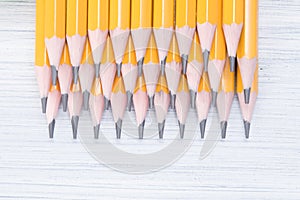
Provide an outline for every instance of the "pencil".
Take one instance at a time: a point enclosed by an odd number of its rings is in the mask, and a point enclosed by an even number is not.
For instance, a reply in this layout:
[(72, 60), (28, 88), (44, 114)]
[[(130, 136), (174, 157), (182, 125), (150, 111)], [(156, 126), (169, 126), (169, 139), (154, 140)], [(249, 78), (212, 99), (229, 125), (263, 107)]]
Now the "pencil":
[(213, 43), (209, 59), (208, 70), (209, 77), (210, 83), (212, 90), (212, 105), (216, 107), (216, 100), (221, 78), (225, 64), (226, 58), (226, 47), (222, 26), (222, 0), (218, 0), (217, 3), (217, 8), (216, 12), (218, 13), (217, 20), (217, 26)]
[(123, 60), (122, 71), (121, 70), (123, 77), (126, 93), (127, 91), (127, 105), (128, 111), (131, 111), (132, 105), (132, 100), (133, 92), (135, 88), (138, 75), (137, 64), (135, 52), (133, 43), (131, 35), (130, 34), (127, 46)]
[(251, 85), (253, 81), (254, 75), (258, 60), (258, 0), (245, 0), (244, 26), (238, 48), (237, 56), (244, 88), (245, 102), (247, 105), (250, 101)]
[(116, 72), (116, 66), (113, 48), (112, 46), (112, 42), (110, 36), (108, 36), (105, 48), (104, 49), (102, 58), (100, 71), (100, 75), (102, 86), (104, 98), (104, 107), (107, 111), (109, 109), (111, 96), (112, 88)]
[(39, 88), (41, 101), (42, 113), (46, 113), (46, 109), (48, 94), (50, 86), (51, 78), (51, 70), (50, 70), (48, 57), (45, 45), (45, 1), (41, 0), (37, 0), (39, 1), (36, 1), (36, 26), (35, 53), (35, 68), (37, 80)]
[(71, 118), (72, 127), (73, 133), (73, 138), (76, 139), (77, 137), (77, 132), (79, 117), (83, 100), (83, 96), (81, 92), (81, 87), (79, 79), (79, 69), (86, 41), (87, 33), (87, 0), (67, 0), (67, 19), (66, 32), (67, 44), (68, 44), (73, 74), (73, 83), (71, 87), (68, 103), (69, 110)]
[(217, 107), (221, 128), (221, 133), (222, 139), (225, 139), (226, 137), (227, 125), (234, 96), (235, 73), (230, 71), (230, 62), (229, 58), (227, 58), (224, 70), (222, 76), (217, 98)]
[(196, 96), (200, 80), (203, 70), (203, 58), (201, 50), (201, 48), (198, 36), (197, 34), (194, 34), (194, 38), (192, 44), (190, 53), (188, 61), (187, 72), (187, 78), (190, 91), (191, 99), (191, 108), (195, 108), (195, 104)]
[(197, 29), (200, 40), (202, 50), (203, 54), (204, 67), (204, 71), (207, 72), (208, 70), (209, 55), (210, 53), (218, 21), (218, 16), (220, 13), (219, 14), (217, 10), (219, 2), (221, 1), (215, 0), (197, 0)]
[(177, 42), (175, 35), (174, 33), (171, 42), (169, 51), (167, 56), (166, 65), (166, 70), (165, 68), (167, 82), (169, 90), (170, 90), (171, 102), (170, 102), (172, 110), (173, 109), (175, 109), (176, 92), (177, 92), (179, 82), (181, 74), (182, 68), (180, 55)]
[(245, 103), (245, 99), (244, 88), (241, 73), (240, 69), (238, 66), (237, 75), (237, 91), (240, 107), (243, 118), (245, 132), (245, 136), (247, 139), (249, 138), (250, 128), (251, 121), (254, 110), (255, 105), (258, 94), (258, 65), (254, 74), (254, 77), (253, 81), (251, 85), (251, 94), (248, 105)]
[(227, 46), (227, 50), (230, 61), (230, 69), (232, 72), (235, 71), (236, 54), (243, 26), (244, 12), (244, 0), (224, 0), (223, 3), (223, 29), (226, 42)]
[(203, 139), (205, 135), (205, 131), (208, 113), (209, 111), (212, 99), (211, 92), (208, 75), (207, 72), (203, 72), (199, 85), (196, 97), (196, 106), (198, 117), (199, 124), (200, 128), (201, 138)]
[(143, 70), (145, 81), (147, 89), (147, 93), (149, 98), (149, 108), (153, 109), (154, 105), (154, 96), (159, 75), (160, 71), (160, 69), (158, 53), (155, 41), (153, 34), (151, 34), (149, 44), (146, 51)]
[(192, 43), (194, 36), (196, 25), (196, 0), (176, 0), (176, 31), (175, 31), (181, 58), (182, 66), (182, 70), (183, 74), (186, 74), (188, 59)]
[(47, 50), (51, 67), (51, 79), (52, 85), (56, 86), (57, 76), (59, 66), (62, 53), (65, 43), (66, 27), (65, 29), (66, 19), (66, 0), (46, 0), (45, 3), (45, 17), (45, 43)]
[(174, 18), (175, 14), (174, 9), (175, 8), (174, 4), (174, 0), (154, 0), (153, 3), (153, 31), (158, 51), (159, 58), (161, 67), (161, 71), (164, 73), (166, 65), (166, 61), (172, 38), (174, 30)]
[(48, 125), (49, 133), (49, 138), (53, 138), (54, 134), (55, 124), (55, 119), (57, 115), (61, 99), (61, 95), (60, 88), (59, 84), (55, 85), (57, 86), (51, 85), (48, 98), (48, 101), (46, 109), (46, 113)]
[(70, 93), (70, 88), (72, 81), (72, 68), (70, 59), (69, 54), (68, 46), (66, 45), (65, 44), (58, 72), (58, 78), (60, 86), (62, 101), (63, 111), (66, 112), (67, 110), (68, 96), (69, 91)]
[(170, 92), (168, 88), (165, 72), (166, 71), (161, 71), (157, 85), (154, 98), (154, 102), (156, 114), (156, 116), (158, 124), (159, 138), (162, 139), (163, 137), (165, 125), (166, 116), (168, 112), (168, 110), (170, 103)]
[(138, 77), (133, 95), (133, 102), (135, 110), (136, 117), (136, 121), (138, 126), (138, 129), (139, 139), (143, 139), (144, 129), (145, 124), (145, 120), (149, 104), (149, 100), (147, 95), (147, 91), (144, 77), (143, 72), (141, 67), (139, 65), (138, 70)]
[(83, 106), (84, 110), (88, 110), (89, 108), (89, 101), (90, 93), (94, 77), (95, 77), (95, 70), (92, 53), (89, 41), (87, 38), (86, 42), (82, 58), (80, 67), (79, 68), (79, 76), (81, 87), (83, 94)]

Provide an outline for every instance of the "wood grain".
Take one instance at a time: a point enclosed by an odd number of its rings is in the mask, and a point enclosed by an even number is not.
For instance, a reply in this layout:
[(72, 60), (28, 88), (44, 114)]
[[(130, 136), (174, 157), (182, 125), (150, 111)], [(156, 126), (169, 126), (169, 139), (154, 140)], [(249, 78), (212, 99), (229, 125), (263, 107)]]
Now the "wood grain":
[[(0, 165), (0, 199), (131, 199), (135, 198), (148, 199), (273, 199), (299, 199), (300, 195), (300, 133), (300, 74), (300, 26), (299, 22), (300, 12), (300, 4), (298, 0), (260, 0), (260, 15), (259, 32), (260, 92), (253, 118), (250, 141), (244, 139), (243, 126), (236, 96), (231, 112), (228, 129), (228, 139), (217, 143), (210, 155), (203, 160), (199, 160), (200, 151), (204, 142), (200, 139), (199, 132), (190, 149), (174, 164), (157, 172), (140, 175), (133, 175), (117, 172), (99, 163), (91, 157), (79, 141), (72, 140), (68, 114), (60, 112), (57, 121), (54, 141), (49, 140), (45, 116), (40, 113), (39, 93), (34, 71), (34, 38), (35, 16), (35, 1), (31, 0), (22, 1), (2, 0), (0, 4)], [(161, 143), (154, 137), (138, 143), (136, 139), (125, 139), (120, 142), (111, 139), (115, 145), (125, 146), (129, 149), (150, 149)], [(114, 126), (111, 122), (111, 115), (106, 112), (102, 126), (107, 131), (106, 135), (114, 136)], [(210, 118), (216, 113), (212, 109)]]

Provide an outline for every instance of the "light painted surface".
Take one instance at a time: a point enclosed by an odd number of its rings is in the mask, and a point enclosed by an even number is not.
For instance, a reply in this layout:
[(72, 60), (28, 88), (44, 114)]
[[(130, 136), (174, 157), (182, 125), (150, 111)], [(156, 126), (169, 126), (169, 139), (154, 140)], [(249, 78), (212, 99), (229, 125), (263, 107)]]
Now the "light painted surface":
[[(15, 1), (1, 0), (0, 5), (0, 151), (0, 199), (107, 199), (111, 198), (128, 199), (138, 198), (153, 199), (299, 199), (300, 195), (300, 85), (300, 33), (299, 16), (300, 4), (298, 0), (279, 1), (281, 0), (260, 0), (260, 61), (260, 92), (253, 118), (250, 141), (244, 139), (243, 126), (236, 96), (232, 108), (228, 129), (228, 138), (224, 141), (218, 142), (211, 154), (203, 160), (198, 159), (204, 143), (200, 138), (199, 130), (192, 146), (183, 157), (170, 166), (157, 172), (141, 175), (130, 175), (114, 171), (97, 162), (86, 151), (79, 141), (73, 141), (68, 114), (60, 110), (56, 125), (55, 140), (49, 140), (45, 116), (40, 113), (40, 102), (34, 67), (34, 39), (35, 1)], [(127, 147), (133, 151), (146, 149), (146, 151), (162, 143), (155, 138), (142, 141), (133, 138), (116, 141), (112, 138), (115, 136), (111, 114), (105, 114), (102, 126), (112, 133), (106, 133), (114, 144)], [(212, 110), (209, 115), (211, 119), (216, 112)], [(172, 140), (172, 136), (166, 136), (166, 142)]]

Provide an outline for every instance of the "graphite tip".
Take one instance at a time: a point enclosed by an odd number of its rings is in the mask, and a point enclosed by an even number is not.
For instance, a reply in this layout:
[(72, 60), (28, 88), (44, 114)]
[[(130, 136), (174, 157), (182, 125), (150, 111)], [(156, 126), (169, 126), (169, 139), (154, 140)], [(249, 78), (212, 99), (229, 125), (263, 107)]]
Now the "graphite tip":
[(94, 127), (94, 139), (98, 139), (99, 137), (100, 124), (99, 124), (95, 126)]
[(216, 107), (217, 96), (217, 92), (212, 90), (212, 106), (215, 107)]
[(108, 100), (105, 96), (104, 98), (104, 108), (107, 110), (109, 110), (110, 104), (110, 100)]
[(47, 101), (47, 97), (45, 97), (41, 98), (41, 99), (42, 113), (46, 113)]
[(227, 121), (223, 121), (220, 123), (221, 127), (221, 133), (222, 139), (225, 139), (226, 137), (227, 125)]
[(170, 94), (171, 96), (171, 104), (170, 102), (171, 109), (175, 109), (175, 107), (176, 95), (174, 94), (175, 95)]
[(132, 102), (133, 94), (129, 91), (127, 91), (127, 101), (128, 99), (127, 103), (127, 107), (129, 112), (131, 112), (132, 106)]
[(58, 72), (55, 66), (51, 65), (51, 77), (52, 85), (55, 86), (56, 86), (57, 82), (57, 78)]
[(153, 109), (154, 107), (154, 96), (150, 97), (149, 98), (149, 109)]
[(61, 98), (62, 98), (63, 113), (64, 112), (68, 111), (67, 110), (68, 96), (68, 94), (62, 94)]
[(181, 57), (182, 67), (182, 73), (185, 74), (186, 74), (187, 70), (188, 59), (188, 55), (184, 55), (184, 53)]
[(204, 72), (208, 72), (208, 65), (210, 52), (208, 50), (204, 50), (203, 55), (204, 68)]
[(194, 109), (195, 109), (196, 105), (195, 106), (196, 98), (196, 92), (195, 92), (191, 90), (190, 89), (191, 103), (191, 108)]
[(164, 130), (165, 126), (165, 119), (162, 123), (158, 123), (159, 137), (159, 139), (163, 139)]
[(244, 124), (245, 134), (246, 139), (249, 139), (250, 129), (250, 124), (251, 126), (250, 122), (244, 120)]
[(139, 137), (139, 139), (143, 139), (144, 132), (145, 120), (139, 125), (138, 129)]
[(53, 121), (48, 125), (49, 131), (49, 138), (53, 139), (54, 133), (55, 123), (55, 119), (53, 119)]
[(84, 110), (88, 110), (89, 108), (89, 98), (90, 94), (86, 89), (83, 93), (83, 104)]
[(119, 139), (121, 138), (121, 133), (122, 125), (122, 121), (120, 118), (115, 124), (116, 134), (116, 138)]
[(201, 139), (204, 139), (205, 134), (206, 122), (208, 120), (205, 119), (200, 122), (200, 127)]
[(142, 70), (144, 62), (144, 57), (140, 59), (137, 64), (138, 68), (138, 76), (141, 76), (143, 72), (143, 68)]
[(73, 116), (71, 120), (73, 135), (73, 139), (77, 139), (77, 132), (78, 128), (79, 116)]
[(185, 124), (182, 124), (178, 121), (180, 133), (180, 138), (183, 139), (184, 138)]
[(235, 72), (235, 68), (236, 58), (237, 57), (229, 56), (230, 68), (230, 72)]
[(249, 89), (244, 89), (244, 94), (245, 104), (249, 104), (250, 100), (251, 88), (247, 88)]

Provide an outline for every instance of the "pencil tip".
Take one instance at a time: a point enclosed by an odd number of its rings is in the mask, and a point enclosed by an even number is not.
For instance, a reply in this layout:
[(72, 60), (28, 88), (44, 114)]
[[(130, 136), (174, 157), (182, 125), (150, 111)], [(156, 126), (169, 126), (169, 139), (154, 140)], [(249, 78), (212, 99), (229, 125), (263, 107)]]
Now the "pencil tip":
[(53, 121), (49, 124), (48, 129), (49, 127), (49, 138), (52, 139), (53, 139), (54, 133), (55, 123), (55, 119), (53, 119)]
[(175, 109), (176, 95), (174, 94), (173, 96), (171, 93), (171, 102), (170, 106), (171, 104), (171, 109)]
[(230, 68), (230, 72), (235, 72), (235, 68), (236, 58), (237, 57), (229, 56)]
[(209, 71), (208, 70), (208, 65), (210, 52), (208, 50), (204, 50), (203, 55), (204, 69), (205, 72)]
[(121, 133), (122, 125), (122, 121), (120, 118), (115, 124), (116, 134), (116, 138), (119, 139), (121, 138)]
[(94, 139), (98, 139), (99, 137), (100, 124), (99, 124), (95, 126), (94, 127)]
[(150, 97), (149, 98), (149, 109), (153, 109), (154, 107), (154, 96)]
[(47, 101), (47, 97), (45, 97), (41, 98), (41, 99), (42, 113), (46, 113)]
[(89, 98), (90, 94), (86, 89), (83, 93), (83, 104), (84, 110), (88, 110), (89, 108)]
[(217, 96), (217, 92), (212, 90), (212, 106), (215, 107), (216, 107)]
[(73, 135), (73, 139), (77, 139), (77, 132), (78, 128), (79, 116), (72, 116), (71, 122), (72, 126)]
[(245, 120), (244, 119), (244, 123), (245, 135), (246, 139), (249, 139), (250, 129), (250, 124), (251, 126), (250, 122), (249, 122)]
[(182, 65), (182, 73), (185, 74), (186, 74), (187, 70), (188, 59), (188, 55), (184, 55), (184, 53), (181, 57)]
[(178, 121), (180, 133), (180, 138), (183, 139), (184, 138), (185, 124), (182, 124)]
[(159, 137), (159, 139), (163, 139), (164, 130), (165, 126), (165, 119), (162, 123), (158, 123)]
[(140, 59), (137, 64), (138, 68), (138, 76), (141, 76), (143, 72), (143, 68), (142, 70), (144, 62), (144, 57)]
[(248, 89), (244, 89), (244, 94), (245, 104), (249, 104), (250, 100), (251, 88), (246, 88)]
[(57, 76), (58, 72), (55, 66), (51, 65), (51, 77), (52, 85), (55, 86), (56, 86), (57, 82)]
[(206, 119), (202, 120), (200, 123), (200, 127), (201, 139), (203, 139), (205, 135), (206, 121), (208, 120)]
[(191, 103), (191, 108), (194, 109), (195, 109), (196, 96), (196, 92), (195, 92), (191, 90), (190, 89)]
[(62, 98), (63, 113), (64, 112), (68, 111), (67, 110), (68, 96), (68, 94), (62, 94), (61, 98)]
[(132, 106), (132, 102), (133, 94), (129, 91), (127, 91), (127, 101), (128, 99), (127, 103), (127, 107), (129, 112), (131, 112)]
[(144, 132), (145, 120), (139, 125), (138, 129), (139, 137), (139, 139), (143, 139)]
[(105, 96), (104, 98), (104, 106), (106, 110), (109, 110), (110, 104), (110, 100), (108, 100)]
[(227, 121), (223, 121), (220, 123), (221, 127), (221, 133), (222, 139), (225, 139), (226, 137), (227, 125)]

